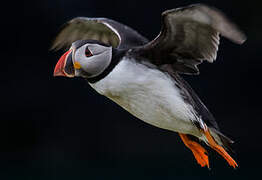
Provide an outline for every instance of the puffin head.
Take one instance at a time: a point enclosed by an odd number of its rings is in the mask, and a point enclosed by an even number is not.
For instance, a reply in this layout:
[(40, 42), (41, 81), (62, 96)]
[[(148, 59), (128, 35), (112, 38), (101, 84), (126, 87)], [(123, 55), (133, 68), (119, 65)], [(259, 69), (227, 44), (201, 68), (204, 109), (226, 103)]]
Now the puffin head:
[(95, 77), (101, 74), (109, 65), (112, 59), (112, 47), (98, 41), (94, 40), (79, 40), (75, 42), (74, 42), (71, 47), (67, 52), (63, 54), (57, 63), (54, 72), (54, 76), (76, 77), (91, 78)]

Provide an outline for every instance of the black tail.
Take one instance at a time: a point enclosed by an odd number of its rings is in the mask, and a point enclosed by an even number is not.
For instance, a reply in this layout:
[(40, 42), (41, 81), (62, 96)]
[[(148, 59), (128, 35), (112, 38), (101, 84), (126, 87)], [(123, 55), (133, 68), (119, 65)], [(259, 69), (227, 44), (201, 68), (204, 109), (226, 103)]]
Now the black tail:
[[(235, 152), (232, 148), (232, 144), (235, 142), (223, 134), (219, 131), (214, 128), (210, 128), (210, 130), (214, 132), (220, 139), (222, 144), (221, 144), (226, 150), (230, 152), (235, 153)], [(218, 141), (217, 138), (216, 141)]]

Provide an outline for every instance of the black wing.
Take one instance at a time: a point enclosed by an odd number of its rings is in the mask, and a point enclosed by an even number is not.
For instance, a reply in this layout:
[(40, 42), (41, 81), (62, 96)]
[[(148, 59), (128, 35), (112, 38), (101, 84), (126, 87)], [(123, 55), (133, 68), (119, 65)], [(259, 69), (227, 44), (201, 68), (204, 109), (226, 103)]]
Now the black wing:
[(129, 48), (143, 45), (149, 41), (137, 32), (131, 28), (127, 26), (113, 20), (105, 18), (93, 18), (79, 17), (71, 20), (63, 25), (52, 46), (51, 49), (57, 49), (66, 48), (70, 47), (72, 43), (78, 40), (97, 40), (114, 47), (121, 48)]
[(155, 39), (144, 46), (135, 50), (139, 56), (150, 60), (151, 63), (158, 65), (171, 64), (175, 72), (189, 74), (198, 74), (199, 72), (197, 65), (201, 63), (204, 59), (211, 63), (216, 59), (219, 42), (219, 35), (226, 37), (234, 42), (239, 44), (243, 43), (246, 39), (245, 35), (231, 22), (224, 16), (224, 14), (216, 9), (200, 4), (195, 4), (187, 7), (169, 10), (162, 13), (162, 28), (160, 34)]

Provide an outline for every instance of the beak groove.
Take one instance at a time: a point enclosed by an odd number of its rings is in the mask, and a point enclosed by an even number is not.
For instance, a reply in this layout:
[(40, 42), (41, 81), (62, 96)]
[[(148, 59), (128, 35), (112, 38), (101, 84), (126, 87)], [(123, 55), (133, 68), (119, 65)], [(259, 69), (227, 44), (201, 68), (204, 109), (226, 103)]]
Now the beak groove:
[(74, 77), (74, 74), (69, 74), (65, 72), (65, 66), (67, 62), (68, 58), (68, 57), (72, 51), (72, 49), (69, 50), (61, 56), (61, 57), (57, 63), (54, 70), (53, 76), (57, 77), (56, 76), (70, 77)]

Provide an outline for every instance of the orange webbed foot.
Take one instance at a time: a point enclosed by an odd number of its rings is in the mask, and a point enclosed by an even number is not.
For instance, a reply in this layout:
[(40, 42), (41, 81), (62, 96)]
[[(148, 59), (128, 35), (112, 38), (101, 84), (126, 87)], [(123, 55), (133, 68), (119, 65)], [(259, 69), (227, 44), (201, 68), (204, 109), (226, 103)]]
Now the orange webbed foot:
[(202, 131), (208, 141), (210, 147), (220, 154), (228, 163), (228, 164), (234, 168), (238, 167), (238, 165), (235, 161), (226, 151), (222, 146), (218, 145), (216, 141), (214, 139), (210, 133), (208, 128), (207, 128), (203, 130)]
[(200, 144), (192, 140), (185, 134), (179, 133), (180, 136), (185, 145), (191, 150), (196, 160), (201, 167), (203, 167), (207, 166), (209, 169), (209, 162), (207, 152)]

